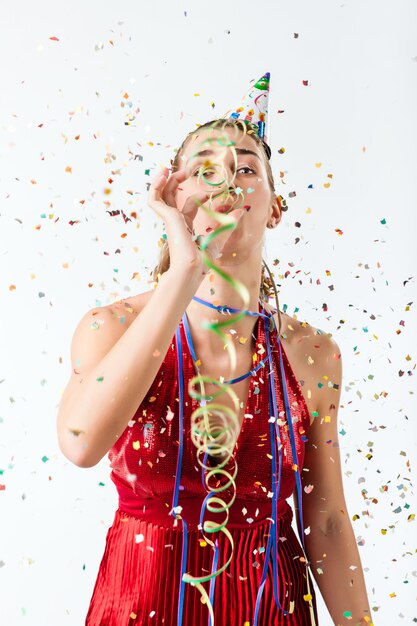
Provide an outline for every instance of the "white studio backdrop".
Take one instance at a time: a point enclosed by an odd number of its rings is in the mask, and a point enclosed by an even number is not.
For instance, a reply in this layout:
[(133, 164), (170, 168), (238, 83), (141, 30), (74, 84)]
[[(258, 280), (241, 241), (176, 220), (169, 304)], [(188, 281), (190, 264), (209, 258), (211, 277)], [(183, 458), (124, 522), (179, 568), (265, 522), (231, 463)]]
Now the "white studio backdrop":
[[(416, 459), (416, 334), (417, 58), (417, 6), (413, 0), (312, 1), (272, 2), (189, 1), (118, 2), (1, 2), (1, 71), (0, 252), (1, 341), (0, 386), (0, 624), (7, 626), (76, 626), (83, 624), (117, 500), (106, 457), (92, 469), (79, 469), (64, 458), (57, 445), (55, 421), (60, 397), (70, 375), (70, 343), (76, 324), (87, 310), (151, 289), (149, 274), (155, 264), (163, 225), (146, 203), (149, 175), (168, 162), (187, 132), (236, 105), (253, 80), (271, 71), (270, 132), (276, 188), (290, 206), (278, 228), (267, 233), (266, 255), (279, 287), (281, 309), (333, 335), (342, 351), (344, 378), (338, 423), (348, 510), (359, 546), (376, 626), (416, 623), (416, 503), (413, 487)], [(333, 623), (319, 598), (320, 626)]]

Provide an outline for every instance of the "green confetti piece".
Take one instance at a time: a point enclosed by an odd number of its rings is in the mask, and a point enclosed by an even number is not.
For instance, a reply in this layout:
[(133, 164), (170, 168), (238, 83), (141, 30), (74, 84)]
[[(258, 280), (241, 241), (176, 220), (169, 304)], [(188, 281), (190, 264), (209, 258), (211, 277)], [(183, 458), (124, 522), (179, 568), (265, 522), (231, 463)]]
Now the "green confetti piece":
[(105, 483), (100, 481), (98, 485), (102, 487), (103, 486), (105, 486)]
[(42, 462), (45, 463), (50, 459), (46, 456), (43, 456), (42, 458)]

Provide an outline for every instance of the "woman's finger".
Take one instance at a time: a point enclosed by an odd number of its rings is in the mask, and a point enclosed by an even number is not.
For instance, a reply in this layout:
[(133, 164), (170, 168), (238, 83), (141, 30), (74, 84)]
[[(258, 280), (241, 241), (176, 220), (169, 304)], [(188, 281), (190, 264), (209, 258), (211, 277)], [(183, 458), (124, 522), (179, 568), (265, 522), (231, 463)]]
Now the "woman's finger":
[(148, 196), (149, 200), (156, 201), (160, 200), (160, 195), (163, 188), (166, 183), (166, 175), (161, 172), (155, 176), (152, 180), (150, 184)]
[(187, 176), (184, 171), (179, 171), (174, 173), (169, 177), (165, 186), (162, 192), (162, 198), (168, 206), (176, 207), (176, 193), (180, 184), (185, 180)]
[(199, 192), (187, 198), (181, 211), (183, 215), (188, 228), (192, 233), (193, 226), (193, 222), (197, 214), (199, 208), (208, 200), (210, 196), (210, 192)]

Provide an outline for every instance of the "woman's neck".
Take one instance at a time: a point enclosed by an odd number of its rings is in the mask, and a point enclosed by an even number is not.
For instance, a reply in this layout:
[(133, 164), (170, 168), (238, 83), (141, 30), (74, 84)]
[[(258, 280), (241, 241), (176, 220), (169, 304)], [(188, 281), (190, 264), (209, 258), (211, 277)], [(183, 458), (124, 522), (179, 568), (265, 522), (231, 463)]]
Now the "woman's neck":
[[(186, 310), (192, 336), (196, 344), (206, 348), (213, 354), (224, 354), (224, 343), (218, 335), (202, 327), (205, 321), (214, 322), (224, 322), (227, 318), (223, 313), (205, 305), (192, 300)], [(240, 295), (235, 286), (211, 270), (200, 285), (195, 296), (217, 306), (226, 306), (242, 310), (244, 304)], [(219, 265), (223, 271), (231, 276), (232, 280), (243, 283), (249, 293), (249, 303), (247, 308), (251, 311), (259, 312), (259, 305), (261, 274), (261, 258), (256, 263), (254, 259), (247, 263), (232, 265)], [(245, 315), (229, 327), (224, 327), (223, 332), (231, 334), (236, 349), (241, 352), (251, 348), (251, 337), (258, 317)], [(231, 312), (230, 317), (235, 317), (237, 314)]]

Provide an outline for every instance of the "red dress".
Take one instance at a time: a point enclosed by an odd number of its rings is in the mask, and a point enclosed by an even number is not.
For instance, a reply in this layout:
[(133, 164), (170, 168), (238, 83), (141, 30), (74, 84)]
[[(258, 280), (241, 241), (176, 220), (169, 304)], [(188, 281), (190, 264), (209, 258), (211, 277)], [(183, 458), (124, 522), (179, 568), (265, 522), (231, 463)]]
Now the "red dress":
[[(111, 477), (119, 493), (119, 507), (107, 535), (105, 548), (86, 619), (86, 626), (177, 626), (183, 539), (182, 523), (170, 516), (179, 442), (179, 391), (175, 336), (156, 377), (140, 407), (109, 453), (112, 471)], [(231, 508), (227, 526), (234, 540), (233, 558), (228, 568), (215, 578), (213, 603), (215, 626), (253, 626), (258, 589), (261, 582), (267, 544), (271, 528), (271, 449), (269, 443), (270, 414), (268, 392), (268, 378), (270, 367), (267, 363), (250, 378), (250, 388), (243, 423), (234, 454), (238, 466), (236, 499)], [(292, 510), (287, 501), (294, 491), (296, 481), (288, 425), (285, 421), (277, 335), (275, 329), (270, 336), (277, 405), (281, 419), (282, 475), (278, 499), (278, 586), (280, 609), (275, 602), (273, 587), (274, 572), (271, 562), (265, 569), (266, 580), (258, 608), (258, 626), (308, 626), (313, 623), (310, 616), (312, 610), (318, 623), (313, 586), (309, 577), (312, 609), (307, 600), (306, 572), (303, 550), (291, 526)], [(190, 436), (190, 415), (200, 405), (185, 392), (183, 452), (179, 500), (188, 529), (188, 546), (185, 571), (194, 576), (204, 576), (212, 571), (213, 551), (198, 528), (201, 505), (207, 493), (201, 482), (201, 471)], [(306, 436), (310, 425), (308, 409), (281, 342), (283, 361), (299, 468), (302, 468)], [(197, 588), (186, 582), (183, 598), (182, 626), (205, 626), (210, 624), (208, 611)], [(196, 374), (182, 321), (179, 325), (182, 348), (184, 390), (188, 390), (188, 381)], [(257, 360), (265, 358), (265, 320), (259, 317), (255, 327)], [(230, 544), (223, 533), (216, 533), (218, 537), (218, 567), (230, 557)], [(218, 522), (218, 514), (206, 512), (205, 518)]]

